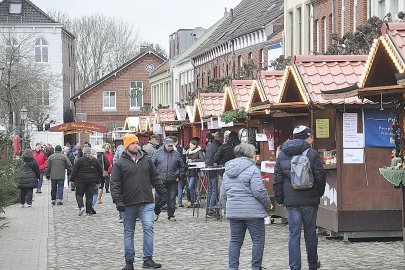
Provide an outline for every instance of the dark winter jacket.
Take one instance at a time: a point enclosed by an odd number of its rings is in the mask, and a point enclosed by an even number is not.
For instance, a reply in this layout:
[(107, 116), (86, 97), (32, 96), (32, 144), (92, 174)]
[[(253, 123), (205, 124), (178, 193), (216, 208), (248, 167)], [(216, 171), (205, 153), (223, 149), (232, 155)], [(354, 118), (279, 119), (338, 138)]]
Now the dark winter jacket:
[(48, 179), (65, 179), (65, 168), (67, 171), (67, 175), (70, 175), (72, 170), (72, 166), (68, 157), (65, 155), (59, 152), (55, 152), (55, 153), (51, 155), (48, 159), (47, 164), (45, 170), (45, 174)]
[(301, 139), (292, 139), (294, 140), (289, 140), (282, 144), (280, 152), (276, 162), (273, 185), (274, 189), (276, 202), (279, 204), (283, 204), (286, 206), (307, 206), (318, 205), (320, 202), (320, 197), (322, 197), (324, 193), (326, 181), (326, 175), (320, 157), (316, 151), (312, 148), (308, 151), (307, 156), (310, 160), (312, 172), (314, 176), (314, 184), (312, 188), (304, 190), (295, 190), (292, 188), (290, 176), (291, 165), (290, 163), (293, 156), (298, 155), (305, 151), (305, 150), (311, 146), (305, 141)]
[(235, 158), (234, 149), (234, 147), (240, 143), (239, 139), (236, 137), (230, 137), (227, 143), (221, 145), (216, 153), (214, 157), (214, 163), (225, 165), (226, 162)]
[(112, 171), (110, 185), (110, 189), (114, 204), (123, 202), (125, 206), (128, 206), (143, 203), (150, 203), (154, 202), (154, 197), (152, 191), (152, 187), (154, 187), (157, 193), (161, 196), (162, 200), (166, 201), (168, 196), (165, 188), (158, 174), (155, 166), (149, 157), (145, 152), (141, 151), (138, 152), (138, 156), (135, 162), (127, 152), (128, 151), (124, 151), (121, 157), (114, 161), (114, 165)]
[(164, 182), (176, 181), (178, 179), (185, 179), (185, 166), (182, 157), (180, 153), (174, 150), (170, 152), (166, 151), (166, 147), (162, 147), (154, 153), (152, 157), (152, 161), (156, 167), (158, 173), (161, 180)]
[[(204, 160), (204, 155), (200, 146), (197, 147), (197, 148), (193, 150), (189, 149), (186, 152), (186, 157), (187, 165), (192, 162), (203, 162)], [(187, 175), (190, 176), (195, 177), (197, 173), (197, 170), (195, 169), (187, 169)]]
[(86, 157), (80, 157), (75, 163), (73, 167), (73, 171), (71, 176), (71, 180), (76, 182), (77, 183), (91, 182), (94, 183), (100, 183), (100, 178), (103, 174), (101, 165), (100, 164), (97, 159), (93, 157), (90, 159), (84, 158)]
[[(214, 158), (216, 153), (221, 145), (221, 142), (217, 140), (214, 140), (213, 142), (209, 144), (206, 150), (205, 161), (206, 166), (208, 167), (213, 166), (214, 162)], [(215, 177), (217, 176), (217, 172), (213, 171), (209, 171), (208, 174), (208, 175), (210, 178)]]
[(97, 155), (97, 159), (100, 165), (104, 171), (108, 171), (109, 167), (110, 167), (110, 163), (106, 155), (102, 152), (98, 152)]
[(20, 177), (19, 182), (18, 188), (33, 188), (37, 187), (37, 182), (40, 177), (40, 173), (38, 164), (34, 158), (30, 157), (26, 157), (21, 160), (17, 160), (17, 165), (21, 167), (22, 171), (22, 173)]

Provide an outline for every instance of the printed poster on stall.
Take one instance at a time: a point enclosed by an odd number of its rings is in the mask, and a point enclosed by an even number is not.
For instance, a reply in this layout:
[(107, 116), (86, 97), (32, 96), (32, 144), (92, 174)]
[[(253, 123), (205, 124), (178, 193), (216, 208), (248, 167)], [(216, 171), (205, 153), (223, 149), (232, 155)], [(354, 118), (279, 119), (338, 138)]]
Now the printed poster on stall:
[(392, 123), (395, 121), (395, 115), (391, 109), (378, 110), (374, 109), (364, 109), (364, 115), (365, 137), (365, 147), (379, 147), (392, 148), (396, 146), (393, 144), (391, 139), (393, 135)]
[(330, 137), (329, 130), (329, 119), (316, 119), (316, 138), (328, 138)]
[(358, 133), (357, 130), (358, 121), (357, 120), (358, 114), (356, 113), (343, 113), (343, 148), (363, 148), (364, 146), (364, 137), (363, 133)]

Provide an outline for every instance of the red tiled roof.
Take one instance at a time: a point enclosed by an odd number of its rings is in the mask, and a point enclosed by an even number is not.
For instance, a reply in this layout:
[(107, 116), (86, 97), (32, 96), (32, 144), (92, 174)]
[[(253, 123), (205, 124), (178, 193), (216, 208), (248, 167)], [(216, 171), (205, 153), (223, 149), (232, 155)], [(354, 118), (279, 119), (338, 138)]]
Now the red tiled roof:
[(221, 114), (224, 97), (224, 93), (202, 93), (199, 95), (199, 99), (201, 104), (202, 113), (201, 117), (210, 116), (210, 115), (214, 116), (218, 116)]
[(159, 116), (159, 120), (160, 122), (164, 122), (175, 121), (176, 119), (176, 113), (175, 109), (159, 109), (158, 112)]
[(284, 71), (262, 71), (260, 74), (260, 78), (267, 100), (271, 103), (276, 103), (278, 95), (279, 95), (280, 89), (282, 86)]
[(398, 51), (401, 56), (403, 61), (405, 61), (405, 22), (399, 22), (397, 23), (384, 23), (381, 30), (382, 31), (382, 35), (388, 34)]
[(243, 107), (246, 109), (248, 108), (250, 100), (249, 101), (254, 81), (252, 80), (233, 80), (232, 83), (232, 92), (234, 96), (237, 108), (235, 109), (239, 109)]
[(321, 97), (321, 90), (332, 90), (345, 88), (357, 84), (362, 73), (368, 56), (348, 55), (324, 55), (322, 56), (295, 56), (292, 60), (300, 74), (304, 85), (313, 104), (360, 104), (365, 103), (356, 97), (352, 97), (344, 99), (338, 99), (326, 100)]

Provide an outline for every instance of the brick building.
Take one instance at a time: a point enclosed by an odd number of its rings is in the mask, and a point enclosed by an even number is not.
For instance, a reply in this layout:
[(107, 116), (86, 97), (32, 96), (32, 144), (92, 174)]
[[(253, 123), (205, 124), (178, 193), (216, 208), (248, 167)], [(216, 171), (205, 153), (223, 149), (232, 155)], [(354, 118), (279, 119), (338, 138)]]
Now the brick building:
[(210, 36), (207, 40), (198, 47), (193, 53), (191, 57), (195, 67), (195, 72), (194, 81), (196, 88), (204, 88), (210, 85), (213, 79), (220, 79), (225, 78), (240, 79), (244, 77), (237, 77), (238, 69), (242, 68), (244, 63), (246, 63), (251, 59), (258, 69), (253, 71), (253, 77), (257, 77), (257, 71), (268, 68), (268, 40), (283, 30), (283, 0), (242, 0), (241, 3), (229, 12), (224, 20)]
[[(147, 48), (141, 48), (140, 53), (132, 59), (75, 95), (70, 98), (74, 101), (76, 112), (76, 116), (80, 115), (85, 116), (87, 122), (92, 122), (108, 127), (109, 131), (112, 131), (119, 127), (123, 127), (126, 117), (140, 115), (142, 107), (151, 103), (151, 88), (149, 80), (149, 76), (152, 71), (166, 60), (165, 57)], [(107, 134), (91, 133), (93, 134), (80, 134), (79, 142), (89, 141), (93, 146), (96, 142), (102, 144)]]

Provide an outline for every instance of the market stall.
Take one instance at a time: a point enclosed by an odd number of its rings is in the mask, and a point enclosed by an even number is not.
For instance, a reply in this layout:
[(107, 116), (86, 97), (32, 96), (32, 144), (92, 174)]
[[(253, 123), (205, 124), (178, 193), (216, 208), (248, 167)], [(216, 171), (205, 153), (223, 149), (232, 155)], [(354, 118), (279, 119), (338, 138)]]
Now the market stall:
[[(314, 132), (314, 147), (321, 155), (327, 175), (327, 183), (325, 193), (322, 198), (318, 213), (317, 225), (336, 234), (343, 235), (344, 239), (358, 237), (381, 236), (379, 237), (397, 235), (399, 230), (399, 222), (401, 213), (398, 209), (400, 198), (397, 193), (386, 184), (375, 168), (381, 167), (389, 161), (392, 147), (378, 147), (364, 144), (365, 135), (369, 128), (374, 124), (364, 120), (370, 115), (378, 117), (387, 116), (388, 109), (383, 114), (378, 105), (368, 100), (361, 100), (355, 97), (326, 100), (322, 98), (321, 90), (331, 90), (351, 87), (357, 83), (364, 69), (367, 56), (295, 56), (292, 61), (292, 65), (286, 69), (282, 86), (276, 103), (269, 106), (270, 114), (274, 119), (274, 130), (278, 129), (276, 147), (281, 144), (291, 136), (294, 127), (301, 124), (311, 127)], [(286, 216), (285, 208), (276, 207), (276, 214)]]
[[(358, 84), (353, 87), (349, 88), (338, 89), (334, 91), (323, 91), (324, 98), (334, 98), (338, 96), (356, 96), (369, 99), (379, 103), (381, 112), (386, 111), (388, 106), (393, 108), (387, 129), (382, 129), (378, 125), (378, 129), (388, 131), (386, 135), (395, 148), (397, 157), (404, 163), (404, 112), (405, 104), (404, 100), (405, 88), (404, 82), (405, 74), (405, 23), (384, 23), (382, 27), (382, 36), (374, 41), (368, 57), (367, 64)], [(385, 202), (391, 201), (396, 203), (393, 205), (385, 205), (392, 208), (395, 213), (395, 228), (398, 228), (398, 219), (402, 220), (402, 226), (399, 226), (405, 240), (405, 217), (403, 210), (405, 207), (405, 191), (403, 175), (400, 166), (395, 166), (395, 157), (391, 159), (382, 158), (383, 164), (377, 164), (371, 169), (375, 174), (378, 170), (381, 174), (376, 177), (384, 187), (391, 188), (391, 192), (384, 194), (384, 197), (377, 197)], [(375, 157), (377, 160), (381, 159), (381, 148), (375, 149)], [(372, 139), (371, 134), (364, 133), (366, 136), (365, 141)], [(402, 194), (396, 189), (392, 188), (392, 186), (402, 189)], [(391, 220), (384, 221), (385, 224)]]

